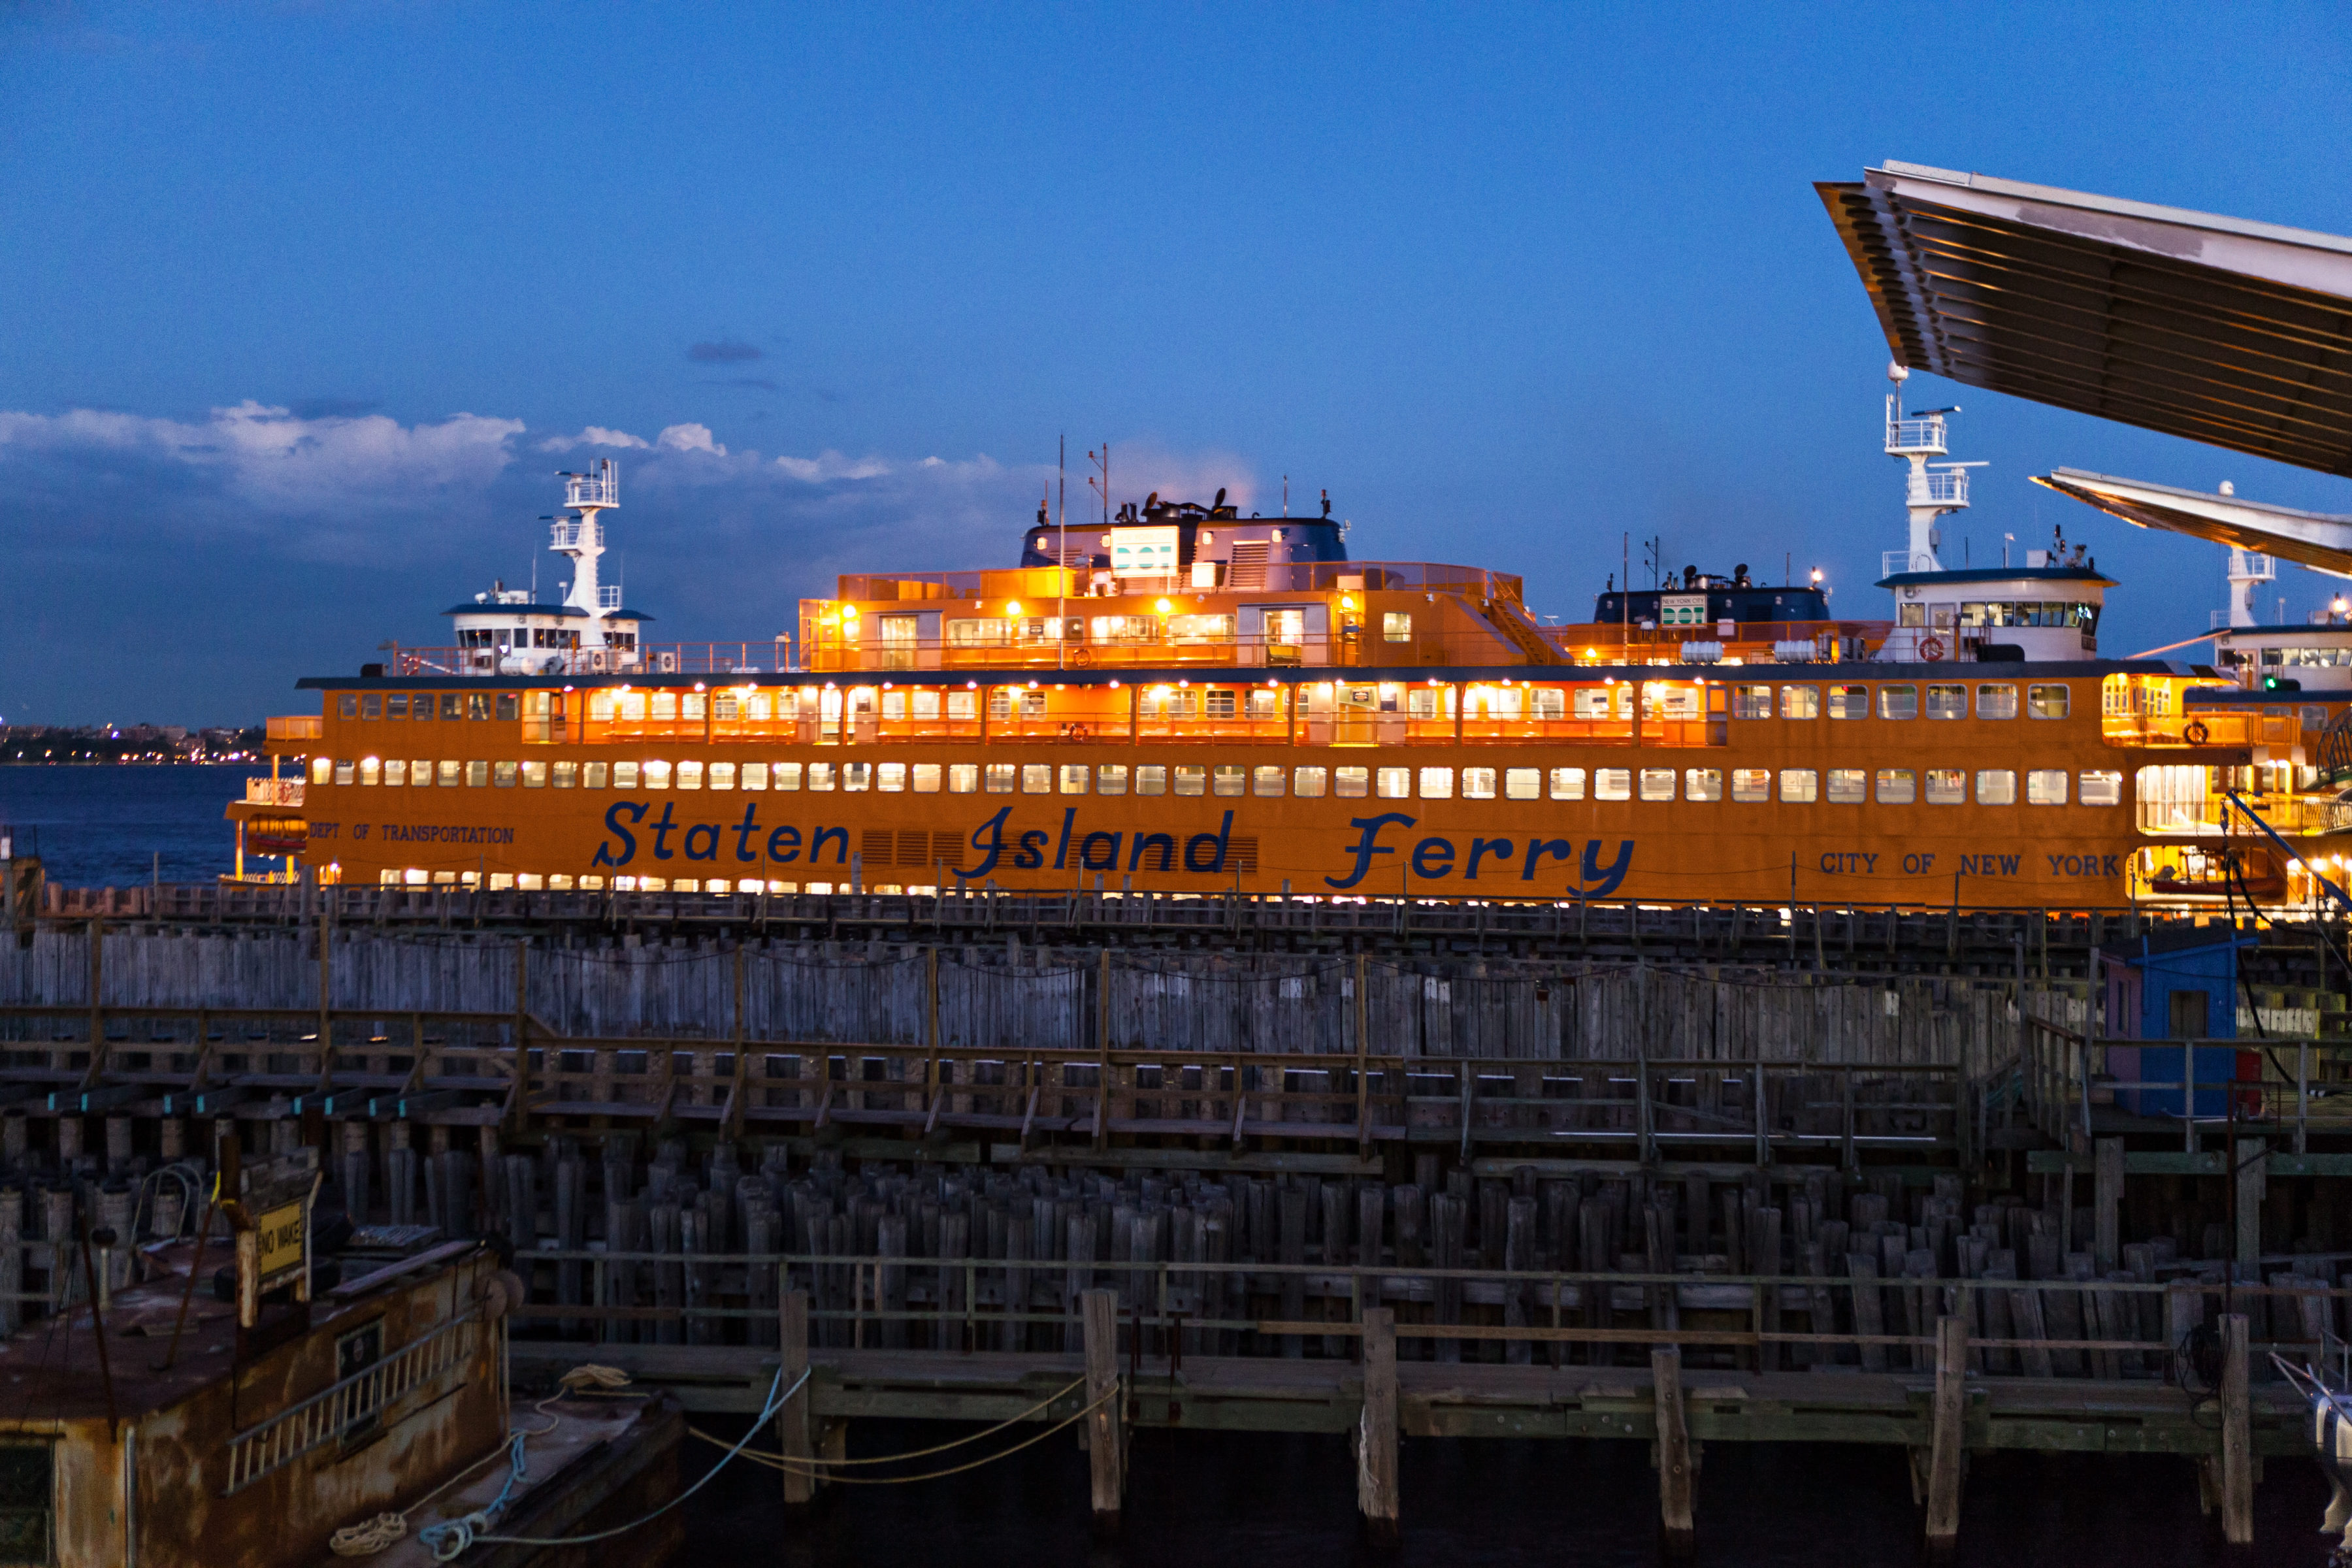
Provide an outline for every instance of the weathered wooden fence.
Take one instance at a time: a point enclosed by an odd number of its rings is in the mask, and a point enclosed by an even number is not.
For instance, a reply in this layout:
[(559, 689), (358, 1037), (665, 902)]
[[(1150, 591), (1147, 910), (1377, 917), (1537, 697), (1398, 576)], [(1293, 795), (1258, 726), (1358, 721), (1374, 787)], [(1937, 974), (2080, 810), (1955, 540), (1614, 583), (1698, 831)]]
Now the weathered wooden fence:
[(518, 1003), (555, 1033), (607, 1038), (635, 1036), (1076, 1049), (1101, 1047), (1209, 1052), (1355, 1052), (1360, 1026), (1371, 1051), (1440, 1058), (1555, 1060), (1662, 1058), (1955, 1065), (1975, 1079), (2016, 1058), (2026, 1013), (2079, 1030), (2094, 1023), (2085, 985), (1930, 977), (1855, 978), (1790, 970), (1557, 960), (1345, 958), (992, 945), (691, 941), (570, 947), (509, 937), (337, 930), (322, 969), (314, 931), (44, 927), (26, 947), (0, 943), (0, 1004), (72, 1006), (98, 998), (110, 1007), (315, 1007), (325, 997), (335, 1008), (511, 1014)]

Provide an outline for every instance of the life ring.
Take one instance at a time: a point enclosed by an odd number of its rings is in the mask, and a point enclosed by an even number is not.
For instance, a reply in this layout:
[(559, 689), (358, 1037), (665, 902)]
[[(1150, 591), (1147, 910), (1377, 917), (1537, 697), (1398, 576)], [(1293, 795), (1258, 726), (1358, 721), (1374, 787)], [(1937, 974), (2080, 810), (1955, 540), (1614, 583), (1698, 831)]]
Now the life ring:
[(2184, 728), (2182, 733), (2184, 742), (2190, 746), (2200, 746), (2206, 744), (2210, 737), (2210, 731), (2203, 721), (2192, 719)]
[(1078, 666), (1086, 666), (1090, 664), (1092, 660), (1091, 650), (1084, 646), (1069, 649), (1070, 663)]
[(1931, 636), (1922, 639), (1918, 645), (1918, 649), (1921, 658), (1929, 661), (1941, 660), (1945, 653), (1944, 644), (1940, 638)]

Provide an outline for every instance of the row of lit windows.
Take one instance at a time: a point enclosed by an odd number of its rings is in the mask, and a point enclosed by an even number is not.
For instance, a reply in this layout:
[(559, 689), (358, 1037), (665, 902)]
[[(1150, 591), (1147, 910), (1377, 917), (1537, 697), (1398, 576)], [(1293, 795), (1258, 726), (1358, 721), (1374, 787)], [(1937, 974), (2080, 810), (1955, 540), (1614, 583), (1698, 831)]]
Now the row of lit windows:
[[(671, 879), (618, 876), (609, 879), (609, 886), (616, 890), (703, 892), (755, 896), (763, 890), (762, 881), (755, 879)], [(488, 873), (486, 885), (489, 890), (558, 891), (604, 891), (608, 879), (595, 874)], [(383, 869), (378, 876), (383, 886), (435, 886), (473, 888), (484, 886), (484, 879), (476, 870), (435, 872), (417, 868)], [(764, 890), (777, 894), (808, 893), (820, 894), (851, 890), (849, 883), (770, 881), (764, 883)], [(867, 892), (896, 894), (903, 891), (927, 895), (938, 892), (936, 886), (905, 887), (877, 884), (866, 887)]]
[[(1927, 684), (1923, 710), (1920, 687), (1907, 683), (1885, 683), (1875, 688), (1878, 717), (1889, 720), (1913, 720), (1923, 713), (1929, 720), (1960, 720), (1969, 717), (1969, 686), (1964, 682)], [(1827, 689), (1826, 714), (1832, 720), (1866, 719), (1873, 713), (1873, 687), (1862, 684), (1831, 684)], [(2013, 683), (1979, 683), (1975, 689), (1976, 717), (1980, 720), (2012, 721), (2019, 715), (2018, 688)], [(2062, 683), (2032, 683), (2026, 689), (2026, 712), (2033, 719), (2065, 719), (2069, 712), (2069, 689)], [(1733, 684), (1730, 714), (1737, 719), (1768, 719), (1773, 717), (1773, 688), (1768, 684)], [(1821, 689), (1810, 684), (1780, 687), (1780, 714), (1785, 719), (1808, 720), (1819, 717), (1823, 710)]]
[[(2019, 773), (2011, 769), (1706, 768), (1534, 768), (1204, 764), (967, 763), (835, 762), (798, 763), (415, 761), (365, 759), (351, 763), (315, 759), (312, 776), (320, 784), (516, 787), (844, 792), (1216, 796), (1450, 799), (1585, 800), (1619, 801), (1724, 800), (1742, 801), (1962, 804), (1971, 797), (1983, 805), (2016, 803)], [(2027, 770), (2024, 800), (2032, 805), (2065, 805), (2071, 789), (2066, 769)], [(2083, 770), (2074, 798), (2086, 806), (2120, 805), (2122, 774), (2112, 770)]]
[[(1954, 682), (1919, 686), (1910, 683), (1828, 685), (1793, 684), (1779, 687), (1778, 711), (1785, 719), (1863, 719), (1875, 711), (1882, 720), (1966, 719), (1971, 710), (1969, 684)], [(782, 719), (814, 710), (820, 692), (596, 691), (589, 696), (589, 717), (598, 721)], [(338, 709), (343, 719), (519, 719), (520, 693), (415, 694), (341, 694)], [(1237, 703), (1246, 702), (1250, 718), (1278, 716), (1278, 693), (1272, 689), (1208, 686), (1201, 691), (1162, 687), (1145, 689), (1141, 703), (1147, 716), (1238, 718)], [(920, 688), (878, 692), (883, 720), (973, 720), (979, 716), (982, 696), (977, 690)], [(1473, 705), (1492, 718), (1556, 720), (1568, 716), (1571, 693), (1556, 687), (1526, 689), (1507, 684), (1473, 688)], [(1573, 717), (1581, 720), (1627, 717), (1632, 685), (1572, 688)], [(2015, 683), (1987, 682), (1974, 686), (1975, 716), (1981, 720), (2012, 720), (2019, 716), (2019, 691)], [(1733, 683), (1730, 688), (1730, 715), (1742, 720), (1770, 719), (1775, 713), (1775, 688), (1764, 683)], [(2069, 688), (2060, 683), (2032, 683), (2026, 687), (2025, 712), (2034, 719), (2065, 719), (2069, 711)], [(1425, 718), (1454, 710), (1451, 686), (1438, 689), (1411, 689), (1412, 715)], [(985, 698), (990, 719), (1010, 718), (1016, 697), (1013, 689), (993, 687)], [(1017, 693), (1023, 717), (1040, 717), (1046, 711), (1046, 693), (1033, 689)], [(1660, 693), (1670, 705), (1688, 706), (1696, 718), (1696, 689), (1673, 685)], [(861, 687), (850, 693), (856, 706), (869, 709), (877, 693)], [(828, 718), (839, 713), (840, 694), (827, 696)]]

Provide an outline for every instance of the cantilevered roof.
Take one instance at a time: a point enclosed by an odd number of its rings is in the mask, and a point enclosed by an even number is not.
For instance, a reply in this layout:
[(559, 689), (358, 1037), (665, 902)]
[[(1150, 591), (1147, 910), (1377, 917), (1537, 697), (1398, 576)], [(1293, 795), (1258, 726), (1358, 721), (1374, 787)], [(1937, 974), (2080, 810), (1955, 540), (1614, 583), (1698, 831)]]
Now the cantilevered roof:
[(1896, 361), (1953, 380), (2329, 473), (2352, 476), (2352, 241), (2335, 236), (1889, 161), (1859, 182), (1816, 184), (1863, 279)]
[(2352, 575), (2352, 517), (2318, 513), (2240, 499), (2232, 495), (2188, 489), (2062, 468), (2034, 481), (2137, 525), (2175, 531), (2286, 559), (2337, 575)]

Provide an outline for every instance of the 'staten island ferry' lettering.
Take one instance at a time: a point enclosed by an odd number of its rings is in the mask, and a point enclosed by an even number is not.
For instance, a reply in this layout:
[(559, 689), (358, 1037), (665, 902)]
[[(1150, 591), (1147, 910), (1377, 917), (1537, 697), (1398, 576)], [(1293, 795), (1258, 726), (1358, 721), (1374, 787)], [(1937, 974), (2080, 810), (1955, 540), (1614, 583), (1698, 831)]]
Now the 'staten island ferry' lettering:
[[(2116, 906), (2133, 900), (2305, 899), (2339, 808), (2304, 738), (2345, 704), (2333, 658), (2300, 664), (2305, 692), (2242, 651), (2242, 680), (2180, 663), (2096, 656), (2105, 579), (2080, 547), (2029, 552), (2022, 565), (1948, 570), (1936, 521), (1969, 505), (1967, 467), (1948, 462), (1945, 413), (1908, 413), (1888, 397), (1884, 450), (1905, 462), (1910, 545), (1886, 557), (1891, 618), (1838, 620), (1819, 581), (1775, 585), (1694, 569), (1647, 591), (1610, 584), (1585, 625), (1544, 626), (1523, 607), (1518, 577), (1475, 566), (1349, 560), (1339, 521), (1149, 499), (1088, 528), (1037, 522), (1006, 569), (846, 576), (773, 646), (656, 646), (597, 572), (619, 480), (610, 460), (568, 484), (551, 546), (572, 569), (561, 603), (499, 589), (454, 607), (455, 647), (402, 648), (352, 678), (310, 678), (321, 711), (269, 721), (270, 752), (298, 765), (236, 802), (241, 877), (256, 857), (288, 856), (329, 880), (561, 889), (930, 891), (980, 887), (1493, 900), (1794, 900), (1920, 906)], [(2260, 630), (2352, 648), (2342, 626)]]

